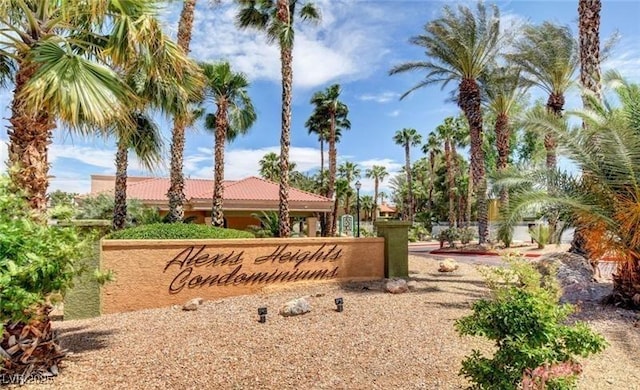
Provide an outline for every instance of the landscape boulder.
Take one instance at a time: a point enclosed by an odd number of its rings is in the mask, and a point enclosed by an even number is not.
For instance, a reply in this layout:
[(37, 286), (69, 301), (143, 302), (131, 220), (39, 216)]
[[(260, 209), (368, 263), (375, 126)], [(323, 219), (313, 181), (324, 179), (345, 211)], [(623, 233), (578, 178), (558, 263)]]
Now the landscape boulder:
[(459, 266), (455, 260), (451, 258), (448, 258), (441, 262), (440, 262), (438, 271), (441, 272), (453, 272), (459, 268)]
[(408, 291), (409, 289), (408, 285), (406, 280), (402, 279), (390, 279), (385, 282), (385, 291), (394, 294), (404, 293)]
[(304, 298), (298, 298), (285, 303), (280, 309), (279, 312), (281, 315), (285, 317), (301, 315), (311, 311), (311, 307), (308, 301)]
[(413, 280), (407, 282), (407, 286), (409, 290), (409, 291), (413, 291), (417, 289), (418, 284), (417, 281)]
[(185, 303), (182, 308), (185, 311), (193, 311), (197, 310), (199, 306), (203, 303), (203, 298), (194, 298)]

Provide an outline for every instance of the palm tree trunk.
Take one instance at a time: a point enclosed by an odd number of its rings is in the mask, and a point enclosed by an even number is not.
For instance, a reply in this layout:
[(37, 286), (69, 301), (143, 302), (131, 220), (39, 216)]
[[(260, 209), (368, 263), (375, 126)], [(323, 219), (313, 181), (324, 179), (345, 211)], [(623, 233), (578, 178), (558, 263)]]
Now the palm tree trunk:
[(10, 121), (11, 125), (8, 131), (9, 139), (9, 164), (11, 168), (9, 174), (13, 183), (24, 192), (32, 209), (36, 210), (44, 217), (47, 206), (48, 173), (49, 169), (48, 156), (48, 148), (52, 138), (52, 131), (55, 127), (55, 120), (46, 111), (32, 112), (21, 97), (21, 93), (27, 83), (36, 71), (36, 67), (23, 61), (19, 65), (15, 78), (15, 86), (12, 104), (12, 115)]
[(428, 192), (428, 197), (429, 211), (432, 216), (433, 214), (433, 194), (435, 175), (435, 155), (432, 151), (429, 156), (430, 170), (430, 178)]
[(464, 224), (465, 228), (470, 228), (471, 224), (472, 212), (472, 208), (473, 186), (473, 171), (470, 165), (468, 176), (469, 174), (469, 179), (467, 195), (465, 208), (466, 210), (465, 214), (466, 214), (465, 222)]
[[(601, 80), (600, 57), (600, 37), (599, 33), (600, 27), (600, 12), (602, 7), (601, 0), (579, 0), (578, 11), (579, 15), (580, 57), (581, 65), (580, 80), (583, 87), (592, 92), (601, 100)], [(589, 102), (583, 94), (583, 104), (587, 109), (589, 106)]]
[[(602, 5), (600, 0), (579, 0), (578, 10), (579, 16), (580, 58), (581, 63), (580, 74), (580, 80), (583, 88), (593, 93), (599, 101), (602, 97), (601, 84), (600, 53), (600, 38), (599, 34), (600, 22), (600, 13)], [(586, 241), (583, 231), (585, 227), (578, 225), (575, 228), (570, 250), (569, 251), (580, 255), (589, 258), (590, 254), (586, 247)], [(583, 107), (586, 109), (592, 107), (585, 93), (582, 94)], [(583, 126), (587, 125), (583, 121)]]
[(128, 155), (128, 146), (124, 138), (120, 138), (117, 145), (116, 162), (116, 173), (114, 193), (114, 208), (112, 226), (114, 230), (119, 230), (124, 228), (126, 224), (127, 208), (127, 192), (127, 177)]
[(213, 193), (211, 221), (212, 225), (218, 227), (224, 227), (223, 199), (224, 195), (224, 188), (223, 184), (224, 176), (224, 153), (227, 125), (227, 104), (226, 100), (218, 101), (218, 107), (216, 115), (216, 122), (214, 156), (215, 161), (214, 176), (214, 189)]
[[(498, 157), (496, 166), (498, 173), (504, 173), (508, 165), (508, 158), (510, 145), (509, 144), (509, 129), (508, 116), (504, 113), (500, 113), (497, 118), (495, 126), (496, 141), (496, 145), (498, 153)], [(499, 208), (505, 211), (508, 206), (509, 194), (507, 189), (503, 188), (500, 192)]]
[(379, 179), (376, 177), (374, 180), (374, 209), (373, 213), (372, 220), (373, 221), (377, 220), (378, 215), (377, 211), (378, 209), (378, 205), (379, 185)]
[(449, 228), (453, 228), (456, 226), (455, 219), (455, 188), (453, 164), (452, 160), (451, 143), (449, 139), (444, 140), (445, 157), (445, 161), (447, 174), (447, 180), (448, 198), (449, 208), (448, 212)]
[[(331, 112), (330, 115), (330, 123), (329, 146), (329, 172), (328, 185), (327, 198), (333, 198), (335, 191), (335, 183), (337, 167), (336, 134), (335, 123), (335, 113)], [(329, 229), (328, 236), (335, 236), (336, 230), (337, 216), (335, 212), (329, 214)], [(337, 203), (337, 196), (336, 201)]]
[(405, 146), (405, 167), (407, 179), (408, 192), (407, 195), (407, 220), (413, 223), (413, 201), (412, 180), (410, 160), (410, 145), (408, 140)]
[(626, 308), (635, 309), (640, 309), (640, 259), (632, 255), (628, 260), (618, 264), (617, 270), (613, 277), (613, 294), (608, 298), (609, 302)]
[[(184, 214), (184, 203), (185, 199), (184, 190), (183, 161), (185, 138), (185, 131), (187, 124), (187, 120), (181, 115), (176, 115), (172, 132), (171, 156), (170, 169), (170, 187), (167, 194), (169, 205), (169, 209), (168, 218), (170, 222), (177, 222), (182, 221)], [(192, 33), (194, 18), (194, 13), (197, 0), (184, 0), (183, 7), (178, 25), (177, 44), (185, 53), (189, 54), (189, 48), (192, 37)]]
[[(280, 163), (280, 169), (281, 177), (279, 191), (279, 237), (288, 238), (291, 232), (289, 212), (289, 151), (290, 147), (291, 113), (292, 87), (293, 80), (292, 63), (292, 47), (281, 42), (280, 47), (282, 87), (282, 107), (281, 120), (282, 124), (280, 144), (281, 148)], [(285, 25), (290, 23), (289, 6), (289, 0), (278, 0), (277, 5), (277, 18)]]
[[(552, 180), (552, 173), (556, 170), (557, 160), (556, 151), (557, 145), (557, 141), (555, 137), (551, 132), (547, 132), (544, 139), (544, 143), (546, 151), (546, 166), (549, 173), (548, 180), (548, 190), (550, 194), (555, 194), (555, 187)], [(547, 102), (547, 108), (550, 112), (559, 117), (562, 116), (562, 112), (565, 101), (563, 94), (551, 93)], [(548, 214), (549, 230), (549, 243), (559, 243), (560, 237), (557, 236), (557, 227), (559, 216), (559, 210), (551, 209)]]
[(480, 95), (480, 91), (476, 80), (472, 79), (464, 78), (460, 85), (460, 97), (459, 104), (467, 119), (470, 131), (471, 151), (471, 163), (473, 174), (473, 185), (476, 191), (477, 213), (478, 223), (479, 243), (483, 244), (487, 241), (488, 235), (488, 209), (486, 192), (487, 188), (484, 162), (484, 152), (482, 148), (483, 141), (482, 116)]
[(321, 137), (320, 142), (321, 163), (320, 172), (320, 184), (322, 193), (326, 195), (326, 193), (324, 187), (324, 141)]

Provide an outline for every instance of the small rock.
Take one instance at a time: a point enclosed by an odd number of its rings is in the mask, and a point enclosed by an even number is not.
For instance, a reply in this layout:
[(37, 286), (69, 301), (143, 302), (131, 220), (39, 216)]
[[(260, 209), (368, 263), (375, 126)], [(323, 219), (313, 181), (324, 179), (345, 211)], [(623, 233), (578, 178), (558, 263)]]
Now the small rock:
[(195, 298), (188, 301), (188, 302), (183, 305), (182, 310), (187, 311), (193, 311), (197, 310), (199, 306), (203, 303), (203, 298)]
[(407, 286), (409, 290), (409, 291), (413, 291), (417, 289), (418, 284), (417, 281), (413, 280), (407, 282)]
[(394, 294), (404, 293), (408, 291), (409, 290), (408, 285), (406, 280), (402, 279), (394, 279), (386, 281), (385, 286), (385, 291)]
[(299, 298), (290, 301), (286, 303), (280, 308), (279, 313), (284, 317), (300, 315), (310, 312), (311, 308), (310, 304), (308, 302), (305, 298)]
[(455, 260), (451, 258), (448, 258), (441, 262), (440, 262), (438, 271), (441, 272), (453, 272), (459, 268), (459, 266)]

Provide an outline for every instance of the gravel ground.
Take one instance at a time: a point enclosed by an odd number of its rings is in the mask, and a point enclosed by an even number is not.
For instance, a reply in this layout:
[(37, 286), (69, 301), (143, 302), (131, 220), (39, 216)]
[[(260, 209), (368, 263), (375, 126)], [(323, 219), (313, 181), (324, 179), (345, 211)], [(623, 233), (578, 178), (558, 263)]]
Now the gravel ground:
[[(490, 344), (479, 338), (460, 338), (453, 329), (454, 320), (470, 313), (470, 303), (486, 294), (482, 279), (473, 266), (463, 263), (454, 274), (437, 273), (438, 261), (410, 256), (410, 277), (417, 282), (417, 290), (404, 294), (394, 295), (379, 291), (380, 283), (324, 284), (303, 284), (285, 288), (271, 288), (258, 295), (234, 297), (216, 301), (206, 301), (197, 311), (185, 312), (176, 307), (110, 315), (88, 320), (57, 322), (62, 344), (73, 353), (64, 362), (60, 376), (50, 383), (26, 385), (23, 389), (367, 389), (459, 389), (468, 386), (467, 381), (457, 375), (462, 360), (473, 348), (490, 351)], [(635, 314), (622, 310), (583, 305), (579, 316), (605, 335), (611, 345), (605, 352), (586, 361), (579, 389), (640, 389), (640, 329)], [(277, 314), (277, 310), (285, 301), (308, 295), (313, 311), (302, 316), (285, 318)], [(257, 323), (257, 309), (260, 305), (269, 307), (267, 323)], [(344, 312), (336, 313), (333, 301), (338, 295), (344, 298)]]

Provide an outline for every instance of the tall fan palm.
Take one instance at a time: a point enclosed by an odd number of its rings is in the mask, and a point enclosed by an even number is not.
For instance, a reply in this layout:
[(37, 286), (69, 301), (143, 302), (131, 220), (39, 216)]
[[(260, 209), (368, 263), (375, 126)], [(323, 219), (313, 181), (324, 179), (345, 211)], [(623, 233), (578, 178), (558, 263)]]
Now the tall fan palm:
[[(277, 154), (273, 152), (269, 152), (263, 156), (263, 157), (259, 162), (259, 172), (261, 177), (268, 180), (276, 182), (281, 182), (281, 174), (280, 167), (279, 158)], [(289, 165), (291, 172), (294, 172), (297, 163), (291, 162)]]
[(568, 129), (541, 115), (528, 117), (529, 122), (552, 132), (567, 155), (582, 171), (580, 179), (561, 177), (556, 186), (556, 193), (550, 194), (544, 189), (515, 192), (510, 201), (509, 210), (505, 215), (504, 226), (511, 226), (519, 221), (523, 213), (533, 206), (554, 205), (563, 207), (572, 212), (574, 224), (584, 227), (585, 246), (595, 259), (607, 255), (616, 257), (621, 260), (613, 277), (614, 299), (627, 306), (640, 308), (640, 211), (638, 207), (640, 197), (640, 85), (623, 82), (617, 74), (605, 74), (605, 79), (613, 79), (617, 97), (621, 103), (621, 108), (614, 108), (611, 102), (602, 103), (592, 96), (589, 104), (593, 109), (570, 112), (587, 125)]
[(371, 168), (366, 170), (366, 177), (374, 179), (374, 204), (373, 217), (374, 221), (377, 217), (378, 203), (378, 198), (382, 195), (379, 191), (379, 185), (389, 174), (385, 166), (373, 165)]
[(427, 138), (427, 142), (422, 146), (422, 152), (428, 156), (429, 166), (429, 172), (430, 176), (428, 192), (428, 202), (429, 210), (433, 210), (434, 206), (433, 199), (433, 194), (434, 184), (436, 177), (436, 157), (442, 153), (442, 144), (436, 132), (431, 132)]
[[(486, 107), (495, 117), (495, 122), (494, 127), (498, 157), (496, 164), (497, 173), (503, 174), (507, 168), (510, 151), (510, 146), (511, 130), (510, 117), (518, 102), (522, 100), (526, 92), (526, 88), (521, 87), (520, 78), (520, 69), (512, 67), (497, 67), (488, 70), (481, 80), (485, 98), (484, 101)], [(506, 208), (508, 204), (508, 190), (505, 188), (500, 191), (500, 208)]]
[[(348, 109), (346, 105), (339, 100), (341, 90), (338, 84), (330, 85), (325, 91), (316, 92), (311, 98), (311, 103), (315, 105), (315, 109), (314, 116), (324, 117), (329, 129), (329, 134), (328, 138), (329, 146), (329, 172), (327, 190), (326, 196), (330, 198), (334, 197), (336, 175), (337, 171), (337, 155), (336, 144), (338, 128), (346, 129), (350, 129), (350, 123), (348, 119)], [(331, 213), (328, 218), (329, 236), (335, 235), (337, 219), (336, 213)]]
[[(559, 26), (549, 22), (545, 22), (539, 26), (527, 26), (523, 29), (521, 38), (515, 44), (515, 52), (506, 56), (509, 60), (522, 69), (525, 80), (530, 83), (539, 87), (548, 93), (547, 109), (560, 117), (565, 103), (565, 93), (572, 83), (575, 72), (579, 63), (577, 44), (568, 26)], [(544, 142), (547, 153), (546, 165), (549, 170), (554, 170), (556, 166), (556, 143), (553, 132), (548, 132), (545, 136)]]
[(116, 175), (114, 191), (114, 210), (112, 224), (113, 230), (119, 230), (125, 228), (127, 217), (127, 179), (128, 153), (131, 149), (138, 158), (138, 159), (148, 170), (158, 165), (161, 160), (162, 141), (159, 129), (154, 121), (147, 115), (143, 113), (134, 113), (132, 122), (136, 124), (133, 130), (123, 128), (116, 126), (115, 132), (117, 139), (116, 168)]
[[(12, 103), (9, 156), (10, 164), (17, 168), (11, 171), (12, 179), (18, 187), (25, 191), (33, 208), (42, 211), (46, 209), (46, 191), (48, 184), (48, 147), (58, 120), (70, 127), (86, 132), (97, 128), (106, 129), (112, 126), (116, 119), (126, 121), (132, 105), (137, 105), (139, 100), (122, 79), (137, 58), (136, 66), (143, 65), (147, 79), (171, 72), (179, 79), (193, 68), (182, 51), (169, 41), (155, 18), (156, 2), (152, 1), (124, 3), (112, 0), (72, 0), (61, 2), (1, 2), (0, 15), (6, 28), (0, 33), (6, 38), (0, 45), (0, 56), (3, 63), (9, 64), (13, 74), (15, 87)], [(187, 94), (179, 83), (175, 88), (176, 102), (187, 100)], [(110, 68), (123, 70), (119, 75)]]
[(441, 139), (444, 145), (444, 153), (446, 173), (446, 186), (448, 193), (448, 219), (450, 228), (454, 228), (456, 225), (455, 201), (456, 197), (455, 172), (455, 155), (456, 157), (454, 137), (456, 133), (457, 121), (452, 117), (447, 117), (441, 125), (437, 126), (436, 130), (439, 139)]
[(280, 178), (280, 170), (279, 159), (277, 154), (273, 152), (269, 152), (263, 156), (263, 157), (259, 162), (260, 169), (259, 170), (261, 176), (265, 179), (276, 182), (279, 182)]
[[(169, 206), (168, 219), (172, 222), (182, 221), (184, 214), (183, 205), (185, 200), (184, 189), (183, 160), (185, 137), (185, 130), (192, 118), (189, 118), (189, 113), (185, 111), (184, 115), (176, 115), (174, 118), (174, 125), (172, 131), (170, 158), (170, 186), (167, 194)], [(184, 0), (182, 9), (178, 25), (177, 40), (178, 46), (187, 54), (189, 53), (193, 27), (195, 9), (197, 0)]]
[[(320, 159), (321, 163), (320, 168), (320, 177), (321, 181), (320, 185), (322, 194), (326, 195), (327, 189), (326, 190), (324, 181), (326, 174), (324, 167), (324, 148), (325, 142), (329, 142), (330, 134), (330, 128), (331, 124), (324, 110), (316, 108), (305, 123), (309, 134), (317, 134), (318, 140), (320, 144)], [(342, 134), (342, 129), (346, 130), (350, 128), (350, 123), (347, 118), (338, 116), (336, 119), (335, 134), (335, 143), (339, 142)]]
[(458, 104), (463, 111), (469, 124), (471, 139), (471, 163), (473, 174), (473, 185), (476, 191), (477, 201), (479, 239), (480, 243), (485, 243), (488, 236), (488, 215), (483, 145), (483, 128), (479, 86), (477, 80), (487, 67), (496, 57), (501, 45), (500, 16), (497, 6), (492, 6), (490, 15), (482, 2), (478, 2), (476, 13), (464, 6), (459, 6), (457, 12), (447, 5), (443, 9), (443, 16), (428, 23), (425, 27), (425, 34), (413, 37), (410, 42), (425, 49), (429, 60), (405, 63), (397, 66), (390, 71), (391, 74), (424, 69), (427, 73), (424, 79), (404, 94), (403, 97), (420, 88), (436, 83), (442, 83), (443, 88), (452, 81), (459, 81), (458, 94)]
[(228, 62), (222, 62), (215, 64), (202, 64), (203, 73), (207, 81), (205, 93), (213, 102), (216, 106), (216, 113), (207, 114), (205, 118), (205, 128), (214, 132), (215, 143), (214, 150), (214, 185), (211, 217), (212, 226), (224, 227), (223, 199), (224, 193), (224, 156), (225, 142), (234, 140), (237, 136), (246, 134), (255, 121), (257, 116), (251, 100), (248, 94), (249, 80), (241, 73), (234, 72)]
[(422, 140), (421, 136), (416, 129), (408, 128), (404, 128), (395, 132), (393, 139), (396, 144), (404, 147), (405, 151), (405, 168), (408, 186), (406, 210), (408, 220), (412, 222), (414, 221), (414, 207), (412, 186), (413, 186), (411, 171), (411, 167), (410, 150), (412, 146), (417, 146), (421, 144)]
[(338, 168), (338, 177), (346, 180), (348, 185), (348, 189), (344, 192), (343, 196), (345, 200), (345, 212), (348, 213), (350, 209), (350, 200), (353, 193), (353, 189), (350, 184), (355, 180), (361, 178), (361, 171), (357, 164), (349, 161), (344, 161)]
[[(270, 43), (278, 43), (280, 50), (282, 85), (282, 117), (280, 166), (281, 176), (280, 186), (279, 225), (279, 237), (289, 237), (291, 229), (289, 218), (288, 194), (289, 190), (289, 156), (291, 121), (291, 107), (293, 76), (292, 63), (293, 65), (294, 21), (296, 15), (304, 21), (316, 21), (320, 20), (320, 14), (312, 2), (304, 2), (296, 0), (235, 0), (241, 7), (236, 19), (238, 25), (242, 28), (254, 28), (265, 32)], [(296, 14), (296, 7), (301, 6)]]

